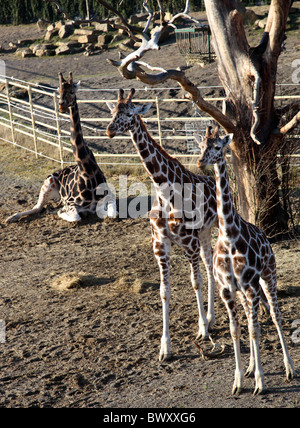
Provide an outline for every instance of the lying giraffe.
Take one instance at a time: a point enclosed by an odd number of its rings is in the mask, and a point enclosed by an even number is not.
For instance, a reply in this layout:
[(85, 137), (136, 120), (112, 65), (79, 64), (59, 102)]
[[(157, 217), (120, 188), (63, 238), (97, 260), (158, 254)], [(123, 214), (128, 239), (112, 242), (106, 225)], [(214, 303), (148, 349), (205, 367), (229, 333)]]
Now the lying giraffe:
[[(160, 288), (163, 310), (163, 331), (159, 359), (163, 360), (171, 358), (169, 327), (169, 314), (170, 286), (169, 280), (170, 270), (170, 255), (171, 241), (182, 247), (190, 264), (192, 285), (196, 294), (199, 313), (199, 325), (198, 338), (204, 338), (208, 337), (208, 328), (212, 327), (215, 318), (214, 311), (214, 293), (215, 285), (212, 268), (211, 230), (217, 218), (215, 192), (215, 181), (210, 177), (205, 177), (191, 173), (176, 159), (167, 154), (165, 150), (150, 136), (140, 116), (148, 111), (151, 105), (137, 106), (131, 101), (135, 91), (131, 89), (128, 97), (124, 100), (124, 91), (120, 89), (117, 104), (107, 103), (114, 117), (107, 128), (107, 135), (112, 139), (116, 134), (129, 132), (135, 147), (147, 172), (154, 184), (156, 191), (154, 203), (150, 215), (150, 221), (152, 229), (153, 250), (159, 266), (161, 281)], [(201, 292), (202, 280), (199, 265), (200, 254), (206, 268), (208, 277), (208, 313), (206, 318)], [(193, 211), (201, 215), (200, 227), (190, 227), (189, 219)], [(184, 215), (178, 212), (175, 200), (184, 203)], [(188, 196), (183, 194), (184, 184), (189, 185), (191, 191)], [(197, 187), (200, 191), (200, 202), (197, 206)], [(191, 206), (188, 213), (188, 209), (189, 201)], [(166, 206), (170, 206), (166, 214)]]
[(230, 323), (230, 329), (234, 347), (236, 365), (235, 378), (232, 393), (241, 393), (243, 381), (243, 373), (241, 365), (240, 348), (240, 337), (241, 333), (237, 313), (235, 295), (238, 294), (247, 316), (251, 351), (250, 364), (245, 376), (255, 375), (255, 386), (254, 395), (264, 392), (264, 379), (259, 350), (259, 337), (258, 310), (260, 299), (260, 286), (269, 302), (271, 316), (278, 332), (283, 352), (287, 380), (292, 379), (295, 374), (292, 360), (288, 352), (281, 326), (281, 316), (277, 301), (277, 282), (275, 257), (270, 244), (265, 235), (258, 227), (243, 220), (236, 211), (233, 204), (230, 189), (225, 158), (223, 148), (230, 144), (233, 134), (228, 135), (221, 139), (217, 127), (212, 135), (209, 127), (203, 142), (199, 137), (195, 137), (201, 149), (201, 153), (198, 166), (214, 165), (216, 180), (217, 207), (219, 223), (219, 233), (214, 254), (214, 275), (219, 287), (220, 295), (228, 311)]
[(60, 201), (63, 206), (57, 213), (60, 218), (69, 222), (77, 222), (81, 220), (83, 215), (98, 212), (102, 215), (115, 216), (116, 212), (115, 202), (109, 194), (108, 190), (97, 193), (97, 187), (102, 184), (105, 188), (106, 181), (105, 177), (98, 165), (92, 152), (88, 147), (83, 138), (76, 95), (79, 84), (73, 84), (72, 73), (70, 73), (67, 82), (63, 77), (62, 73), (59, 73), (59, 92), (60, 96), (59, 107), (60, 112), (65, 113), (69, 108), (71, 125), (71, 139), (76, 165), (66, 167), (53, 173), (46, 178), (41, 188), (37, 204), (30, 210), (14, 214), (6, 219), (6, 222), (13, 222), (25, 216), (28, 216), (40, 212), (44, 205), (52, 201)]

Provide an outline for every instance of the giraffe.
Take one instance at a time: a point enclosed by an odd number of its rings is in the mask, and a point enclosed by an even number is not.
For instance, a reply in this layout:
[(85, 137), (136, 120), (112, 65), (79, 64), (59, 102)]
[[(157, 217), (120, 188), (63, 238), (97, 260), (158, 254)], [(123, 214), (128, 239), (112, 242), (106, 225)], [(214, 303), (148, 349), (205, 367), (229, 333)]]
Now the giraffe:
[(264, 392), (264, 379), (259, 350), (259, 337), (260, 333), (258, 321), (258, 311), (261, 287), (269, 303), (271, 316), (279, 336), (283, 353), (287, 380), (292, 379), (295, 374), (292, 360), (288, 352), (281, 325), (281, 316), (277, 301), (276, 260), (270, 244), (263, 231), (254, 225), (243, 220), (236, 211), (233, 205), (223, 148), (229, 145), (233, 138), (233, 134), (226, 135), (222, 140), (219, 136), (218, 127), (211, 134), (211, 127), (208, 127), (203, 141), (195, 135), (201, 150), (200, 158), (197, 164), (201, 168), (207, 165), (214, 165), (216, 181), (217, 208), (219, 224), (219, 233), (213, 257), (214, 275), (219, 287), (220, 295), (228, 311), (230, 323), (230, 330), (234, 347), (236, 367), (232, 394), (238, 394), (242, 391), (243, 379), (240, 352), (240, 326), (238, 318), (235, 295), (238, 294), (247, 316), (250, 341), (250, 363), (245, 376), (255, 375), (255, 384), (254, 395)]
[(68, 222), (77, 222), (81, 220), (83, 215), (96, 212), (100, 215), (114, 217), (116, 213), (115, 202), (110, 196), (108, 190), (97, 192), (97, 187), (101, 185), (106, 188), (106, 179), (103, 173), (99, 167), (92, 152), (88, 147), (83, 138), (77, 101), (76, 100), (76, 94), (79, 84), (73, 84), (72, 72), (69, 75), (68, 81), (64, 79), (62, 73), (59, 73), (59, 92), (60, 96), (59, 109), (61, 113), (65, 113), (69, 107), (71, 126), (71, 139), (76, 165), (66, 167), (61, 170), (56, 171), (46, 178), (41, 188), (37, 204), (30, 210), (14, 214), (6, 219), (6, 222), (13, 222), (25, 216), (28, 216), (40, 212), (45, 204), (51, 201), (60, 201), (63, 206), (57, 213), (59, 217)]
[[(216, 211), (215, 186), (214, 179), (194, 174), (189, 171), (176, 159), (172, 157), (150, 136), (140, 115), (146, 113), (152, 105), (137, 106), (132, 101), (135, 90), (131, 89), (128, 97), (124, 99), (124, 91), (119, 89), (117, 104), (107, 103), (113, 117), (107, 128), (107, 135), (112, 139), (116, 134), (128, 132), (144, 166), (153, 183), (156, 191), (152, 209), (149, 216), (151, 225), (153, 249), (160, 271), (160, 294), (162, 302), (163, 320), (163, 330), (159, 357), (159, 361), (168, 360), (172, 356), (170, 344), (169, 323), (169, 304), (171, 292), (169, 279), (170, 273), (170, 256), (171, 242), (175, 243), (182, 247), (189, 262), (191, 271), (191, 280), (196, 296), (199, 314), (198, 331), (198, 338), (208, 338), (208, 329), (212, 327), (215, 319), (214, 308), (214, 295), (215, 285), (212, 267), (211, 229), (217, 220)], [(175, 203), (176, 198), (186, 205), (191, 201), (192, 210), (202, 213), (201, 220), (201, 226), (191, 228), (187, 218), (190, 213), (185, 209), (182, 216)], [(208, 279), (208, 309), (206, 317), (202, 297), (202, 278), (199, 266), (200, 254), (206, 268)], [(190, 197), (186, 198), (183, 191), (184, 184), (190, 185)], [(200, 195), (201, 203), (197, 206), (196, 198), (197, 188), (201, 188)]]

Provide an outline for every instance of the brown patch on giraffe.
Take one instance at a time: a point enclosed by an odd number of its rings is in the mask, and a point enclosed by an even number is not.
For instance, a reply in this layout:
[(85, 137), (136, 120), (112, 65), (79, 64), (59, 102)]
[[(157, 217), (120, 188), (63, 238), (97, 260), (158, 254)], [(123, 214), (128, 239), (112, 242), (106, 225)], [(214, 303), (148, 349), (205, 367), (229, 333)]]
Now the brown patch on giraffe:
[(233, 268), (236, 275), (240, 276), (242, 273), (245, 267), (246, 263), (246, 258), (241, 256), (234, 256), (233, 259)]
[(231, 261), (230, 257), (224, 256), (226, 257), (218, 257), (217, 255), (216, 262), (216, 267), (217, 269), (221, 269), (224, 272), (228, 272), (226, 271), (230, 270)]
[(216, 249), (216, 253), (221, 254), (221, 255), (224, 254), (226, 255), (229, 254), (229, 251), (227, 247), (221, 242), (219, 244), (218, 242)]

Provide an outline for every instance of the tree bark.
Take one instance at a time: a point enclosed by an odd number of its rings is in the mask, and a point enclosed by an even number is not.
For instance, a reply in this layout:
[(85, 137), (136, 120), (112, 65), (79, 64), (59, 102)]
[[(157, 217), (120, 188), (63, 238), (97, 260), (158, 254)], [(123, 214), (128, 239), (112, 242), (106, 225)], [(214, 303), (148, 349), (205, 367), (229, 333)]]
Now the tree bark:
[(284, 37), (288, 14), (292, 1), (286, 0), (273, 0), (271, 4), (266, 29), (260, 44), (254, 48), (249, 46), (244, 29), (241, 15), (234, 0), (205, 0), (207, 15), (213, 38), (213, 45), (217, 56), (219, 76), (225, 90), (231, 114), (231, 120), (235, 122), (237, 130), (234, 140), (231, 146), (233, 151), (233, 166), (237, 182), (241, 216), (246, 220), (259, 225), (268, 234), (273, 234), (287, 228), (288, 218), (281, 207), (279, 195), (279, 187), (280, 183), (277, 172), (277, 154), (284, 135), (278, 131), (278, 118), (274, 105), (274, 101), (278, 58)]

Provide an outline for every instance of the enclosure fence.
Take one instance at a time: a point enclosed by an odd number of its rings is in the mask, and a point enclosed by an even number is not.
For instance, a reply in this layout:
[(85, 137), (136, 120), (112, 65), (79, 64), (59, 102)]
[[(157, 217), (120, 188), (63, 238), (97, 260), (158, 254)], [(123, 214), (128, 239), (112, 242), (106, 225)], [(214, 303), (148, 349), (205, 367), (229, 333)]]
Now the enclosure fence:
[[(58, 109), (59, 96), (56, 88), (45, 85), (27, 82), (0, 74), (0, 125), (5, 131), (0, 134), (0, 140), (34, 153), (36, 157), (43, 157), (59, 163), (62, 167), (73, 162), (69, 114), (61, 114)], [(152, 116), (144, 119), (148, 129), (155, 140), (170, 153), (178, 158), (189, 159), (189, 165), (194, 165), (197, 155), (197, 147), (193, 136), (195, 132), (204, 133), (207, 125), (211, 123), (211, 118), (198, 110), (188, 99), (182, 98), (179, 88), (143, 88), (136, 90), (136, 97), (133, 102), (153, 103)], [(133, 160), (138, 156), (129, 141), (130, 136), (116, 136), (113, 140), (121, 140), (117, 145), (106, 136), (106, 128), (111, 119), (111, 115), (105, 102), (115, 102), (117, 98), (117, 89), (87, 88), (80, 88), (78, 95), (78, 101), (84, 138), (92, 148), (98, 164), (123, 165), (140, 165), (140, 162)], [(215, 104), (225, 112), (225, 99), (222, 95), (218, 97), (204, 97), (205, 100)], [(300, 99), (300, 85), (295, 85), (297, 95), (277, 95), (275, 99), (284, 101)], [(214, 86), (212, 90), (221, 92), (222, 87)], [(297, 164), (300, 158), (299, 154), (294, 156)], [(200, 91), (209, 87), (199, 87)], [(300, 138), (298, 134), (292, 138)]]

